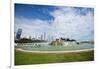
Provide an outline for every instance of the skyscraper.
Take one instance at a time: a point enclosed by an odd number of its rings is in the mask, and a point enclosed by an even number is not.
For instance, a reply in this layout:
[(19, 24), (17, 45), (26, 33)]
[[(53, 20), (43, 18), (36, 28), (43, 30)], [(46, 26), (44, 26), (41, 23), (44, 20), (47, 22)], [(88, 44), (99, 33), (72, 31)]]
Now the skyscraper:
[(46, 40), (46, 33), (44, 31), (44, 40)]
[(14, 32), (14, 40), (16, 40), (16, 32)]
[(43, 35), (41, 33), (41, 40), (43, 40)]
[(20, 28), (19, 28), (16, 34), (16, 39), (20, 39), (22, 33), (22, 29)]

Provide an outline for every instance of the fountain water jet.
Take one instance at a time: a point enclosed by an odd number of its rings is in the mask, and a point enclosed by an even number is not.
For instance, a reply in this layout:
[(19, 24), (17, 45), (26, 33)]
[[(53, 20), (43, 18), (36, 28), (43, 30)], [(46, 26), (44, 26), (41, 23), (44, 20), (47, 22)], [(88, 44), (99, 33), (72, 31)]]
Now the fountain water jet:
[(56, 46), (60, 46), (64, 45), (64, 41), (61, 39), (56, 39), (56, 40), (51, 42), (49, 45)]

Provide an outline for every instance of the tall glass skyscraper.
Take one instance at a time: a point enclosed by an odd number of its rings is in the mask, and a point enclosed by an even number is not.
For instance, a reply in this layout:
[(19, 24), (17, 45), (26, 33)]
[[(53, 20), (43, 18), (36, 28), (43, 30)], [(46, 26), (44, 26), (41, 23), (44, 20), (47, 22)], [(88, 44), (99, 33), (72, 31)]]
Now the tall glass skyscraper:
[(22, 29), (20, 28), (19, 28), (16, 34), (16, 39), (20, 39), (22, 33)]

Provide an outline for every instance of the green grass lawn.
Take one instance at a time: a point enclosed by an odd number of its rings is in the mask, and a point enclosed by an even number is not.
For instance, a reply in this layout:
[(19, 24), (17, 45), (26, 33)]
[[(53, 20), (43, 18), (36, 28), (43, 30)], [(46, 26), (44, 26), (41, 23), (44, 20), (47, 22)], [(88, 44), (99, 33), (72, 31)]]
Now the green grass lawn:
[(37, 64), (52, 63), (57, 63), (68, 62), (72, 62), (87, 61), (93, 61), (94, 59), (94, 51), (85, 52), (75, 53), (35, 53), (23, 52), (16, 50), (15, 51), (15, 65), (24, 65), (33, 64)]

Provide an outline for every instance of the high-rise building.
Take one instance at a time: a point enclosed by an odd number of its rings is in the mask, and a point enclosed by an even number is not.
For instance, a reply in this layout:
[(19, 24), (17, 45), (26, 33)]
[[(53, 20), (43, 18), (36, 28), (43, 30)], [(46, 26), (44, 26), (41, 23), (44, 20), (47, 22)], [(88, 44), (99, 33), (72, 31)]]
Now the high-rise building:
[(14, 32), (14, 40), (16, 40), (16, 32)]
[(43, 35), (41, 33), (41, 40), (43, 40)]
[(54, 39), (52, 35), (51, 38), (52, 42)]
[(46, 40), (46, 33), (44, 31), (44, 40)]
[(30, 35), (29, 38), (30, 39), (32, 39)]
[(20, 39), (21, 38), (22, 30), (23, 29), (19, 28), (16, 34), (16, 39)]

